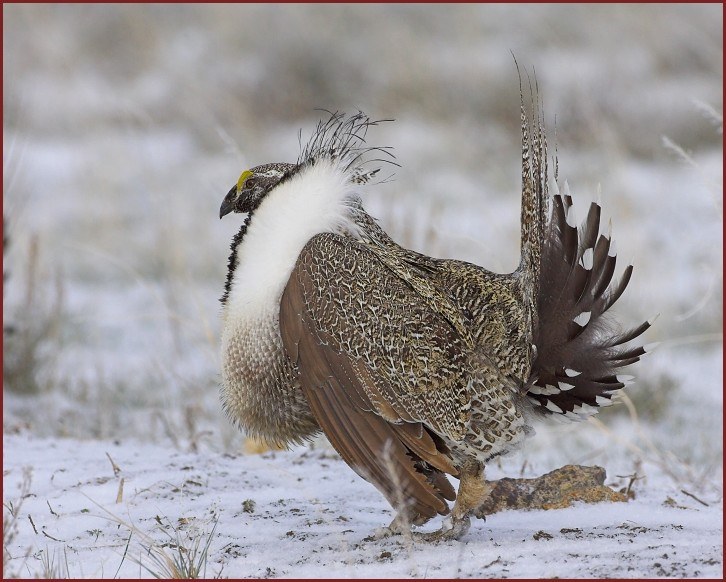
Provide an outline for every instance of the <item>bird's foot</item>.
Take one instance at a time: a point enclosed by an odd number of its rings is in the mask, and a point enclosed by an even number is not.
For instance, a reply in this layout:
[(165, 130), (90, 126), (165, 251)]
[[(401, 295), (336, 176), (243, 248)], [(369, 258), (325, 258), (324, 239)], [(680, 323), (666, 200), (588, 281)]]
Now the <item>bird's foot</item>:
[(376, 541), (384, 539), (410, 531), (410, 524), (406, 523), (406, 521), (401, 515), (397, 515), (389, 526), (376, 529), (371, 535), (364, 538), (364, 541)]
[(401, 532), (393, 529), (389, 526), (385, 527), (376, 528), (372, 534), (364, 538), (365, 542), (378, 541), (390, 537), (401, 534)]
[(430, 542), (434, 542), (454, 540), (458, 540), (464, 536), (469, 530), (471, 523), (469, 513), (458, 518), (451, 516), (445, 518), (441, 528), (437, 531), (424, 533), (422, 532), (414, 532), (412, 535), (415, 540)]
[(486, 514), (483, 509), (484, 508), (480, 507), (473, 511), (474, 518), (475, 517), (484, 521), (486, 521)]

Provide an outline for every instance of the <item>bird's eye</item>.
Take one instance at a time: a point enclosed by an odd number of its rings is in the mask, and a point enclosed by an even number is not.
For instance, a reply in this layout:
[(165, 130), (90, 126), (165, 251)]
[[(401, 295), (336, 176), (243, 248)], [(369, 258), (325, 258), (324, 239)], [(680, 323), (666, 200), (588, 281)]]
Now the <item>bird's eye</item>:
[(248, 189), (254, 187), (256, 183), (256, 179), (254, 178), (250, 178), (248, 179), (247, 179), (244, 185), (245, 189)]

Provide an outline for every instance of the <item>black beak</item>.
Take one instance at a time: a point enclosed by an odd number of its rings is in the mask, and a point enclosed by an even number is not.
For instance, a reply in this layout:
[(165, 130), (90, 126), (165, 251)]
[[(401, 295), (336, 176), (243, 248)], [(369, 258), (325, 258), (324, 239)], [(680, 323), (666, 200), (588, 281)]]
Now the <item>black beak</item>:
[(236, 197), (237, 185), (233, 186), (225, 197), (221, 205), (219, 215), (220, 219), (234, 210), (234, 204)]

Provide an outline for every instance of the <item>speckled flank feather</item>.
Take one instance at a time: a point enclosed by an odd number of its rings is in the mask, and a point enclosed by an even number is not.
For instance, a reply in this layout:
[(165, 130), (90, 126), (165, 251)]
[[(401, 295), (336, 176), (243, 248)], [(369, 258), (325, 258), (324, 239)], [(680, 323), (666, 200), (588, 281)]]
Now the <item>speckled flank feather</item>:
[[(443, 469), (451, 471), (472, 456), (487, 460), (516, 444), (527, 432), (512, 391), (499, 383), (499, 370), (460, 336), (445, 310), (437, 309), (447, 300), (437, 295), (424, 297), (416, 290), (418, 274), (406, 281), (385, 264), (393, 260), (386, 252), (344, 237), (326, 234), (314, 237), (304, 248), (282, 298), (280, 324), (284, 347), (301, 372), (302, 384), (318, 422), (346, 461), (371, 479), (392, 500), (394, 495), (393, 480), (387, 475), (382, 446), (389, 440), (389, 454), (398, 450), (396, 466), (402, 469), (396, 480), (407, 489), (430, 488), (429, 494), (438, 495), (426, 473), (416, 469), (416, 462), (425, 462), (431, 474)], [(445, 445), (433, 449), (433, 457), (398, 434), (408, 422), (407, 433), (434, 434)], [(430, 516), (444, 511), (446, 506), (416, 498), (418, 514)], [(460, 313), (455, 316), (462, 327), (467, 325)]]

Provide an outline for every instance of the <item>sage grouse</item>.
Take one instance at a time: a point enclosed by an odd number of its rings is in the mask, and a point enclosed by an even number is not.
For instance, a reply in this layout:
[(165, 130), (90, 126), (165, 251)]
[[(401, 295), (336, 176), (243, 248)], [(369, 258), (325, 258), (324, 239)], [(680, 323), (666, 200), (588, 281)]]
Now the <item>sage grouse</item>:
[[(400, 247), (367, 215), (356, 192), (377, 174), (364, 160), (366, 154), (388, 151), (366, 146), (366, 130), (377, 124), (361, 113), (349, 116), (336, 113), (320, 123), (296, 163), (269, 163), (244, 171), (221, 203), (220, 218), (234, 211), (247, 215), (231, 246), (223, 303), (222, 362), (222, 401), (228, 415), (246, 434), (277, 444), (301, 443), (322, 430), (342, 458), (361, 476), (374, 484), (398, 512), (390, 527), (379, 530), (379, 536), (402, 532), (439, 514), (450, 515), (438, 532), (417, 535), (431, 539), (454, 539), (464, 535), (488, 492), (483, 466), (493, 458), (518, 448), (539, 415), (579, 420), (612, 403), (613, 396), (631, 378), (615, 374), (620, 368), (637, 361), (646, 348), (628, 346), (650, 326), (650, 322), (618, 334), (606, 313), (623, 292), (631, 276), (632, 266), (614, 283), (615, 247), (609, 235), (599, 234), (600, 206), (594, 202), (578, 230), (569, 193), (548, 194), (547, 146), (540, 114), (528, 116), (522, 101), (522, 169), (521, 262), (513, 274), (497, 274), (463, 261), (436, 259)], [(461, 480), (456, 493), (445, 474)]]

